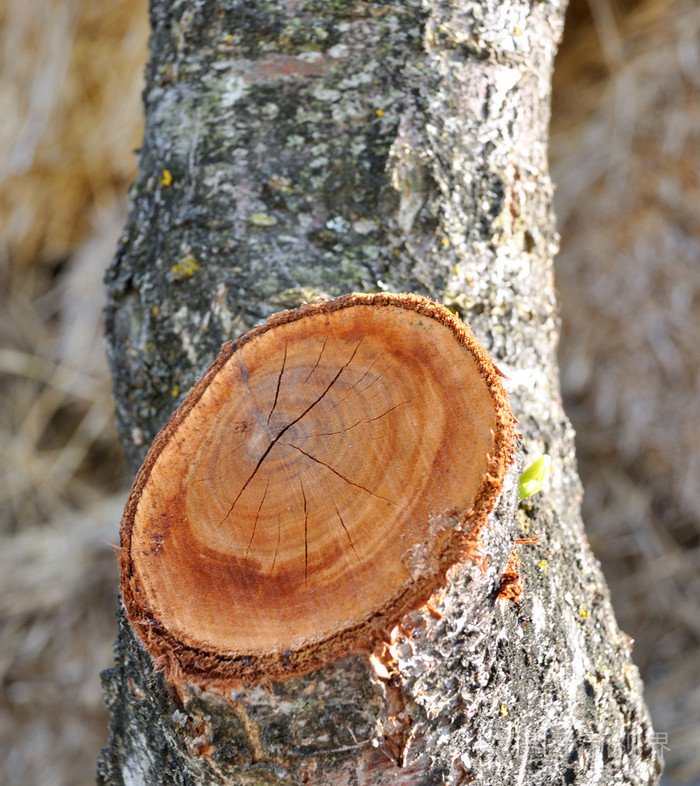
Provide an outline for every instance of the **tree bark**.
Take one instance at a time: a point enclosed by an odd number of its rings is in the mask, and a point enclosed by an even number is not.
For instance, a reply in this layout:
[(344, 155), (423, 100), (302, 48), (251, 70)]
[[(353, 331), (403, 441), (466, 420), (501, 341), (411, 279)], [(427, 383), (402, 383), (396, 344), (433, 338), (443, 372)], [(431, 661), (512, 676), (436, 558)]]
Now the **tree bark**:
[[(231, 692), (225, 697), (190, 686), (181, 696), (170, 692), (120, 611), (114, 666), (103, 674), (111, 734), (98, 766), (98, 783), (107, 786), (139, 784), (575, 784), (656, 783), (660, 766), (627, 637), (617, 627), (602, 575), (583, 534), (571, 429), (560, 404), (555, 352), (558, 330), (551, 265), (555, 246), (546, 147), (552, 61), (563, 23), (564, 0), (411, 0), (399, 4), (308, 0), (188, 2), (152, 1), (152, 39), (145, 94), (146, 131), (129, 220), (107, 279), (109, 298), (106, 326), (120, 432), (134, 470), (167, 417), (224, 343), (282, 308), (351, 291), (411, 291), (443, 302), (463, 316), (503, 372), (520, 432), (524, 463), (549, 452), (555, 469), (544, 491), (518, 505), (514, 473), (484, 537), (485, 565), (466, 563), (450, 571), (445, 593), (403, 619), (387, 642), (394, 671), (360, 653), (350, 654), (307, 676)], [(535, 536), (539, 542), (516, 547), (524, 583), (521, 604), (496, 599), (515, 539)]]

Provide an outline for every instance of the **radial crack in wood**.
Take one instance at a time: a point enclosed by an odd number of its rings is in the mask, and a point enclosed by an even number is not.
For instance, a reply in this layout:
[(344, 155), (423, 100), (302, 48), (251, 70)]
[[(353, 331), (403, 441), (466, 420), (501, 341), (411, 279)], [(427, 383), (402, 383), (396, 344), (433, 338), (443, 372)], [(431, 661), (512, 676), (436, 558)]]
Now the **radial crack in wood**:
[(133, 486), (122, 524), (122, 592), (129, 620), (171, 684), (191, 683), (218, 688), (301, 675), (345, 653), (374, 646), (408, 612), (426, 602), (452, 565), (478, 554), (480, 532), (497, 499), (514, 450), (514, 422), (496, 368), (465, 326), (449, 310), (415, 295), (353, 295), (279, 314), (226, 347), (157, 437)]

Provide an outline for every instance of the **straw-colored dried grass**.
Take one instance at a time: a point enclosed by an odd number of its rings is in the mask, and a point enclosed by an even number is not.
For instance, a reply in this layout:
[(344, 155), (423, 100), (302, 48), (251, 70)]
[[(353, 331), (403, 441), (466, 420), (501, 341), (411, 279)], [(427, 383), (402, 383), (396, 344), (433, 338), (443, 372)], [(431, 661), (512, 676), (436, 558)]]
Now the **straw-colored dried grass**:
[(95, 758), (107, 734), (98, 676), (100, 669), (109, 666), (117, 579), (115, 559), (104, 539), (115, 541), (127, 474), (113, 425), (113, 407), (101, 336), (104, 269), (113, 253), (125, 214), (125, 190), (137, 167), (133, 150), (140, 143), (142, 122), (140, 94), (148, 31), (146, 2), (131, 0), (97, 3), (86, 0), (7, 0), (0, 8), (0, 389), (0, 784), (11, 786), (94, 783)]
[(133, 105), (142, 81), (146, 27), (145, 3), (134, 0), (113, 0), (107, 4), (82, 0), (10, 0), (2, 5), (2, 24), (0, 102), (0, 234), (3, 255), (14, 265), (35, 265), (38, 258), (50, 262), (68, 256), (91, 231), (95, 207), (107, 207), (122, 196), (125, 186), (133, 178), (135, 161), (132, 153), (141, 140), (141, 119), (138, 103)]
[(562, 239), (557, 271), (564, 328), (561, 349), (562, 379), (567, 408), (578, 432), (577, 447), (586, 496), (583, 509), (590, 540), (606, 571), (621, 624), (636, 640), (635, 658), (642, 668), (657, 732), (668, 735), (667, 777), (683, 782), (700, 777), (700, 473), (700, 8), (694, 0), (644, 0), (632, 3), (593, 0), (573, 3), (566, 39), (556, 69), (551, 153)]
[(11, 0), (1, 7), (0, 149), (0, 391), (3, 398), (0, 421), (3, 449), (0, 455), (0, 531), (20, 529), (51, 518), (102, 494), (94, 481), (106, 473), (94, 471), (99, 461), (116, 456), (109, 390), (101, 341), (102, 270), (111, 256), (123, 218), (125, 189), (136, 170), (134, 151), (141, 139), (142, 115), (139, 97), (148, 34), (145, 3), (123, 0), (103, 4), (80, 0)]
[(111, 663), (111, 645), (115, 632), (115, 588), (119, 577), (115, 558), (106, 541), (114, 542), (118, 535), (118, 526), (124, 495), (108, 497), (84, 511), (42, 527), (41, 532), (29, 528), (13, 536), (0, 536), (0, 622), (3, 631), (0, 646), (0, 737), (3, 751), (0, 755), (0, 782), (5, 786), (81, 786), (93, 783), (97, 753), (107, 738), (107, 713), (103, 710), (99, 672)]
[[(0, 167), (0, 534), (0, 784), (92, 784), (96, 751), (107, 736), (96, 672), (109, 665), (117, 571), (107, 540), (115, 540), (126, 473), (118, 458), (108, 381), (99, 334), (103, 270), (112, 253), (123, 217), (125, 186), (136, 168), (132, 148), (139, 144), (141, 111), (138, 93), (145, 56), (146, 3), (129, 0), (98, 4), (84, 0), (10, 0), (1, 6)], [(558, 270), (564, 328), (562, 363), (565, 394), (579, 434), (579, 453), (586, 489), (585, 513), (591, 540), (605, 567), (623, 627), (637, 639), (636, 656), (645, 673), (657, 731), (668, 734), (670, 772), (682, 783), (700, 778), (700, 658), (700, 518), (700, 356), (699, 323), (700, 22), (695, 0), (591, 0), (595, 24), (584, 0), (574, 0), (556, 73), (552, 157), (563, 238)]]

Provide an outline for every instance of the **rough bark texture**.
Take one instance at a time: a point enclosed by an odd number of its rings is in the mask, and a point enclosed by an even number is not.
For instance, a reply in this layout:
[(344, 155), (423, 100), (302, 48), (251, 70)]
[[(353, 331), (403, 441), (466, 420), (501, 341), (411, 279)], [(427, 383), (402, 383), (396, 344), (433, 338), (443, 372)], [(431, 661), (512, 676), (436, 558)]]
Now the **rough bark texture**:
[[(176, 702), (121, 616), (115, 666), (103, 675), (112, 716), (110, 741), (99, 762), (98, 782), (104, 786), (139, 784), (582, 784), (655, 784), (660, 768), (627, 639), (617, 628), (601, 573), (583, 535), (571, 429), (561, 408), (555, 354), (557, 328), (551, 262), (555, 247), (546, 159), (550, 71), (563, 17), (563, 1), (485, 0), (410, 0), (399, 4), (309, 0), (189, 2), (152, 1), (153, 40), (145, 94), (147, 128), (129, 222), (108, 278), (107, 332), (121, 434), (135, 469), (172, 410), (223, 343), (270, 314), (308, 298), (357, 290), (412, 291), (439, 299), (460, 313), (506, 375), (526, 463), (546, 451), (553, 456), (554, 473), (546, 490), (517, 507), (514, 479), (491, 520), (485, 547), (489, 560), (485, 571), (471, 564), (452, 571), (445, 596), (407, 618), (391, 635), (392, 674), (357, 654), (331, 664), (310, 676), (219, 697), (192, 690)], [(525, 586), (522, 607), (494, 599), (514, 540), (541, 532), (539, 544), (518, 546)]]

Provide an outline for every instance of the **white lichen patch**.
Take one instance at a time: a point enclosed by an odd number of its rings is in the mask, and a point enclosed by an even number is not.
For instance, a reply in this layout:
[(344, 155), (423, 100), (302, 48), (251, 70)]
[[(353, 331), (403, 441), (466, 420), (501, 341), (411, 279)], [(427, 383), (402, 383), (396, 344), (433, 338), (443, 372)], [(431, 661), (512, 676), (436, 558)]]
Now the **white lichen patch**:
[(341, 91), (324, 85), (325, 84), (320, 84), (313, 90), (312, 94), (314, 98), (325, 103), (331, 103), (339, 101), (341, 99), (342, 95)]
[(546, 626), (549, 624), (547, 620), (547, 612), (538, 596), (533, 594), (531, 597), (530, 614), (530, 619), (537, 633), (540, 633), (545, 630)]
[(145, 734), (138, 733), (139, 740), (133, 742), (129, 749), (130, 755), (124, 759), (121, 773), (123, 780), (124, 786), (151, 786), (157, 779), (153, 770), (153, 763), (149, 754), (149, 741)]
[(587, 668), (590, 667), (590, 662), (585, 654), (583, 638), (581, 634), (572, 633), (569, 639), (571, 674), (570, 678), (566, 684), (568, 699), (572, 706), (575, 706), (584, 680)]
[(232, 107), (239, 101), (246, 96), (248, 89), (243, 75), (233, 72), (224, 77), (220, 84), (220, 98), (222, 106), (228, 108)]
[(352, 227), (353, 231), (361, 235), (366, 235), (378, 229), (378, 221), (375, 219), (359, 219), (353, 222)]
[(350, 49), (346, 44), (340, 43), (330, 47), (327, 51), (327, 55), (334, 59), (343, 59), (348, 57), (350, 53)]

